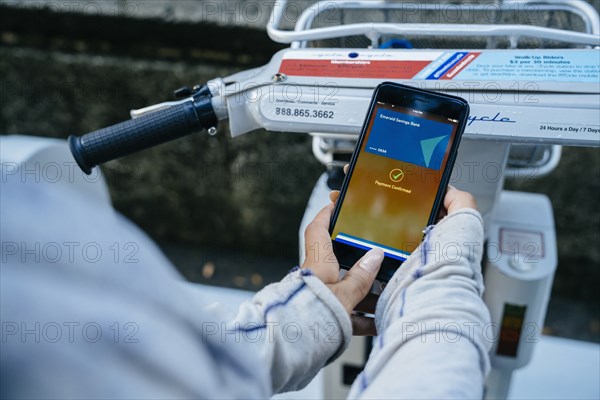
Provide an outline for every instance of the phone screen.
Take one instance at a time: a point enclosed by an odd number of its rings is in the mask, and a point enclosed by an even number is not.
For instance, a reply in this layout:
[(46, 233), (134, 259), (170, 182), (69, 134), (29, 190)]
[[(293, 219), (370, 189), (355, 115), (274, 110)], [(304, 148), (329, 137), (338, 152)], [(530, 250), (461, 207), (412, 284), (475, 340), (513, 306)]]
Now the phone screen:
[(430, 221), (440, 186), (459, 124), (457, 119), (424, 111), (417, 101), (410, 106), (403, 106), (377, 101), (374, 106), (349, 179), (331, 234), (335, 246), (341, 244), (365, 251), (375, 247), (381, 248), (387, 257), (401, 263), (414, 251), (423, 238), (423, 231)]

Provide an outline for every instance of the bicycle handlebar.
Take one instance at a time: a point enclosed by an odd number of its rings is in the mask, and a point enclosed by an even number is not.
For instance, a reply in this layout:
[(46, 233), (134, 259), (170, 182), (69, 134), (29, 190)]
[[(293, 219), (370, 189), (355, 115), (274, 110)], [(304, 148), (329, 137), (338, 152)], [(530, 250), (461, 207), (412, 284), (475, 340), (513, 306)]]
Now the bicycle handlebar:
[(71, 152), (82, 171), (89, 175), (93, 167), (105, 162), (160, 144), (176, 139), (203, 129), (216, 127), (217, 121), (210, 100), (210, 96), (201, 96), (179, 104), (160, 110), (89, 133), (79, 137), (69, 136), (68, 141)]

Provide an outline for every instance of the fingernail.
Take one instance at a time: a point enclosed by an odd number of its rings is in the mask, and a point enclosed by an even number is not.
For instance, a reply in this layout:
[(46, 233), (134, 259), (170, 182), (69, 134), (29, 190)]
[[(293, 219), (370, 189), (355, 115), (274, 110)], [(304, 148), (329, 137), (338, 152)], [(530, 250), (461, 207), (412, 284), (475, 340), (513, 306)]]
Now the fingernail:
[(457, 190), (455, 189), (458, 189), (454, 186), (450, 184), (448, 184), (448, 188), (451, 189)]
[(370, 273), (376, 273), (379, 268), (382, 261), (384, 257), (384, 252), (378, 248), (374, 248), (369, 251), (364, 255), (359, 264), (360, 267)]
[(339, 195), (339, 191), (335, 190), (333, 191), (331, 191), (329, 195), (331, 201), (335, 203)]

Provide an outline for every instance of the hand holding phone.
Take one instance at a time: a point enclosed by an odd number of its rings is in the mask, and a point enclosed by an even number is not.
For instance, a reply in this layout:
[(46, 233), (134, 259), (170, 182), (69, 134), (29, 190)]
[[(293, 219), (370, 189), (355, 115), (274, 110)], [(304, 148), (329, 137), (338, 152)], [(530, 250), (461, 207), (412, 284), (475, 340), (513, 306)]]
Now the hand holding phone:
[[(339, 197), (339, 191), (335, 190), (330, 193), (330, 199), (333, 204), (328, 206), (319, 213), (306, 232), (306, 243), (311, 243), (312, 249), (307, 248), (306, 260), (303, 268), (311, 268), (316, 276), (327, 284), (342, 303), (350, 314), (354, 335), (361, 336), (365, 335), (372, 336), (377, 335), (374, 319), (360, 314), (374, 314), (379, 294), (371, 288), (371, 292), (362, 297), (367, 286), (379, 284), (373, 278), (377, 271), (367, 275), (367, 279), (362, 281), (364, 288), (357, 291), (352, 287), (346, 284), (336, 285), (339, 280), (338, 276), (339, 266), (332, 250), (330, 238), (325, 236), (326, 224), (330, 219), (333, 208)], [(476, 203), (474, 198), (470, 193), (458, 190), (452, 186), (448, 186), (448, 190), (444, 197), (442, 214), (450, 214), (463, 208), (471, 208), (476, 209)], [(319, 248), (323, 248), (322, 259), (315, 258), (315, 245)], [(344, 166), (344, 172), (347, 173), (349, 165)], [(342, 270), (344, 278), (346, 270)]]
[(378, 86), (375, 91), (330, 223), (330, 232), (334, 253), (342, 268), (349, 268), (370, 249), (379, 248), (384, 251), (385, 257), (377, 279), (386, 283), (402, 263), (421, 242), (424, 229), (436, 221), (457, 152), (459, 142), (467, 120), (469, 108), (467, 102), (461, 98), (387, 82)]
[[(302, 268), (310, 269), (312, 273), (330, 288), (351, 318), (354, 335), (375, 335), (375, 326), (373, 320), (356, 315), (352, 312), (365, 298), (372, 286), (383, 259), (383, 253), (379, 248), (369, 252), (361, 259), (340, 279), (338, 262), (334, 254), (328, 228), (334, 206), (333, 202), (321, 210), (305, 230), (305, 260)], [(375, 304), (373, 302), (372, 311)]]
[[(376, 89), (341, 191), (330, 196), (333, 203), (324, 208), (305, 231), (306, 260), (302, 268), (310, 268), (335, 294), (351, 316), (355, 334), (375, 334), (373, 320), (353, 313), (353, 309), (363, 313), (373, 313), (377, 298), (368, 292), (375, 286), (383, 287), (375, 278), (386, 283), (395, 271), (421, 241), (423, 229), (436, 221), (468, 114), (468, 104), (462, 99), (391, 83), (383, 83)], [(373, 271), (360, 266), (361, 258), (374, 253), (384, 256), (381, 268), (378, 260)], [(454, 202), (468, 205), (463, 196), (445, 197), (446, 208), (451, 208)], [(350, 270), (339, 280), (339, 267)]]

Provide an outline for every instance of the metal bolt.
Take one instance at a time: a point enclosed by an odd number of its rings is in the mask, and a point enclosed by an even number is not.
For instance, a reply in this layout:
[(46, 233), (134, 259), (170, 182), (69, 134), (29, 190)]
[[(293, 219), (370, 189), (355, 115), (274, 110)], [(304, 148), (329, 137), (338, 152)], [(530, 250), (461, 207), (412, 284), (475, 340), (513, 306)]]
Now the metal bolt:
[(286, 80), (287, 78), (287, 76), (285, 74), (281, 73), (277, 73), (273, 75), (272, 80), (272, 81), (277, 82), (282, 82)]
[(209, 127), (207, 131), (209, 135), (214, 136), (217, 132), (217, 128), (215, 127)]

